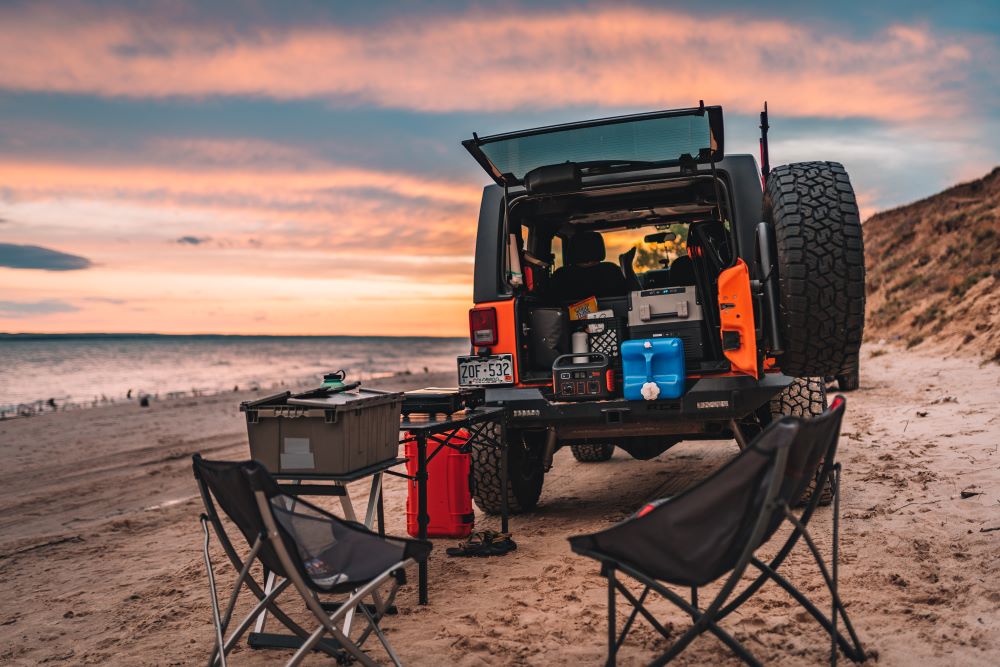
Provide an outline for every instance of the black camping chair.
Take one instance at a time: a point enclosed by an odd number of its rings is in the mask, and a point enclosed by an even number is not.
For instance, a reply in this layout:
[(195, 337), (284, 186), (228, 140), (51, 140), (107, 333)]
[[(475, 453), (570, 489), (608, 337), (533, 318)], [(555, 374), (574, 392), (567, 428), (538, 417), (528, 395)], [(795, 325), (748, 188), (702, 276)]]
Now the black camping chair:
[[(297, 665), (313, 650), (323, 651), (340, 662), (356, 659), (365, 665), (377, 665), (361, 648), (366, 639), (374, 632), (395, 665), (401, 664), (378, 624), (392, 605), (399, 586), (405, 582), (405, 567), (426, 559), (432, 547), (428, 542), (379, 536), (361, 524), (340, 519), (300, 499), (285, 495), (264, 467), (256, 462), (210, 462), (195, 454), (192, 467), (206, 508), (201, 520), (204, 533), (204, 555), (210, 587), (216, 645), (208, 665), (226, 664), (226, 655), (252, 623), (265, 609), (298, 636), (298, 650), (286, 664)], [(209, 549), (211, 523), (222, 546), (239, 575), (224, 612), (220, 612)], [(275, 601), (288, 587), (292, 585), (320, 625), (311, 632), (292, 620)], [(238, 596), (244, 584), (259, 601), (226, 639)], [(216, 502), (237, 527), (251, 549), (242, 559), (226, 532), (215, 506)], [(354, 642), (337, 625), (341, 620), (351, 618), (358, 611), (368, 623), (366, 628)], [(280, 579), (269, 593), (249, 574), (254, 561), (258, 559), (266, 572), (273, 572)], [(341, 602), (320, 602), (319, 594), (347, 595)], [(392, 582), (384, 594), (377, 589), (387, 582)]]
[[(719, 622), (745, 602), (769, 579), (777, 583), (811, 614), (831, 636), (831, 665), (836, 663), (838, 646), (853, 662), (864, 662), (865, 654), (837, 591), (840, 465), (835, 462), (836, 447), (846, 401), (839, 395), (824, 414), (808, 420), (786, 416), (771, 424), (734, 459), (706, 479), (680, 495), (648, 504), (632, 517), (602, 532), (569, 538), (573, 552), (599, 560), (608, 583), (608, 665), (615, 665), (616, 655), (640, 613), (665, 639), (670, 633), (644, 605), (651, 590), (690, 614), (694, 624), (651, 664), (663, 665), (678, 655), (699, 635), (710, 631), (747, 664), (760, 664), (744, 646), (719, 626)], [(829, 618), (777, 571), (800, 537), (804, 539), (832, 596), (832, 612)], [(834, 494), (832, 549), (832, 564), (829, 570), (806, 527), (819, 502), (819, 492), (812, 494), (799, 518), (789, 509), (806, 494), (819, 466), (818, 487), (831, 475)], [(774, 558), (766, 563), (755, 556), (756, 549), (767, 542), (785, 520), (792, 524), (792, 532)], [(714, 599), (705, 608), (698, 605), (698, 588), (728, 575)], [(633, 608), (619, 634), (616, 629), (616, 599), (619, 592)], [(760, 573), (740, 594), (730, 598), (749, 565)], [(638, 598), (616, 578), (619, 571), (645, 586)], [(669, 588), (664, 583), (690, 588), (690, 601)], [(848, 638), (837, 630), (838, 618), (843, 622)]]

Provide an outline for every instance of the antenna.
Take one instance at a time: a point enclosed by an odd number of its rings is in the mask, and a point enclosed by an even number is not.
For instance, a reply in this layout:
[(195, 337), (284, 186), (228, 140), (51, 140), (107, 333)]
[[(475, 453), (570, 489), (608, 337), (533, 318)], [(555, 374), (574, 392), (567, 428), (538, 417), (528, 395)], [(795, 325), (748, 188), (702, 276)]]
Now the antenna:
[(760, 142), (761, 172), (761, 181), (763, 186), (766, 187), (768, 175), (770, 171), (769, 160), (768, 138), (767, 137), (769, 127), (767, 102), (765, 100), (763, 110), (760, 114), (760, 129), (761, 133)]

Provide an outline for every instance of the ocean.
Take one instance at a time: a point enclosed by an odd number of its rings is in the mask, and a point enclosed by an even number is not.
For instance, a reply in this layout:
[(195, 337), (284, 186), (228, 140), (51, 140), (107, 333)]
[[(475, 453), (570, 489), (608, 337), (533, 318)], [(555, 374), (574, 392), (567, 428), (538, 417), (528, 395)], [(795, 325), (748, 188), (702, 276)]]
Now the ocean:
[(414, 373), (456, 371), (456, 355), (469, 353), (468, 338), (428, 338), (325, 336), (98, 335), (46, 335), (14, 336), (0, 335), (0, 417), (51, 409), (47, 402), (52, 399), (58, 409), (86, 407), (138, 399), (145, 394), (155, 399), (183, 395), (198, 395), (258, 387), (262, 389), (318, 385), (324, 372), (345, 369), (349, 380), (364, 380), (408, 371)]

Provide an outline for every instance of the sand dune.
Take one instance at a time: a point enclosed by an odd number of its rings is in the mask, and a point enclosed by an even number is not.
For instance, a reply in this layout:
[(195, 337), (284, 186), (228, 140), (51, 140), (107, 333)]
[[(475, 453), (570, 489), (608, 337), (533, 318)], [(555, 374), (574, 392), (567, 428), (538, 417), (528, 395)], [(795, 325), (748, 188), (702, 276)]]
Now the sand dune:
[[(175, 665), (203, 662), (212, 642), (209, 601), (200, 550), (199, 505), (188, 461), (194, 450), (215, 458), (243, 458), (247, 452), (237, 396), (163, 402), (151, 409), (117, 406), (0, 423), (0, 576), (8, 589), (0, 613), (0, 664), (138, 664)], [(862, 390), (850, 395), (841, 451), (844, 465), (842, 591), (863, 641), (881, 665), (993, 665), (1000, 651), (1000, 529), (1000, 493), (1000, 415), (996, 407), (1000, 381), (990, 365), (895, 347), (867, 345), (863, 353)], [(400, 593), (400, 614), (384, 624), (405, 663), (419, 665), (598, 664), (603, 660), (605, 592), (594, 563), (571, 555), (564, 537), (618, 521), (648, 499), (682, 490), (737, 453), (733, 442), (682, 443), (651, 462), (633, 461), (620, 451), (608, 464), (578, 464), (565, 450), (558, 453), (537, 512), (511, 521), (519, 549), (506, 557), (483, 560), (447, 559), (443, 549), (452, 541), (438, 540), (431, 562), (431, 605), (418, 608), (412, 583)], [(766, 663), (815, 665), (825, 660), (828, 643), (821, 631), (778, 590), (770, 587), (725, 624)], [(736, 664), (713, 638), (698, 639), (678, 664)], [(820, 580), (803, 551), (795, 551), (786, 574), (823, 602)], [(622, 654), (622, 665), (643, 664), (660, 644), (652, 631), (641, 627)], [(386, 514), (390, 532), (403, 532), (405, 488), (396, 478), (387, 483)], [(263, 666), (288, 656), (241, 647), (232, 662)], [(813, 520), (822, 549), (828, 546), (829, 510)], [(687, 619), (659, 604), (676, 629)], [(418, 375), (410, 384), (440, 384), (447, 379)], [(220, 581), (232, 580), (218, 553)], [(496, 527), (496, 519), (476, 516), (480, 527)], [(963, 489), (981, 494), (962, 499)]]

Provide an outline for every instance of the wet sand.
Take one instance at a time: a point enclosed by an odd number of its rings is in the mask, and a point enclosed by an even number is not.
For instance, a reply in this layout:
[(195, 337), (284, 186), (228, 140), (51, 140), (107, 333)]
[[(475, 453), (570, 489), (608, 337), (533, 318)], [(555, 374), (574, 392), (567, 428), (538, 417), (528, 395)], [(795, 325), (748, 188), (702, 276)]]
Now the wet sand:
[[(0, 574), (7, 590), (0, 611), (0, 664), (24, 665), (44, 663), (185, 665), (205, 661), (212, 645), (212, 626), (197, 517), (201, 510), (190, 470), (190, 455), (198, 450), (209, 458), (244, 458), (247, 454), (245, 426), (236, 406), (247, 394), (164, 401), (148, 409), (120, 405), (0, 422)], [(864, 347), (861, 390), (850, 394), (840, 454), (844, 467), (841, 591), (863, 642), (881, 665), (993, 665), (1000, 648), (1000, 529), (1000, 497), (1000, 379), (994, 366), (883, 345)], [(488, 560), (447, 558), (443, 549), (456, 540), (437, 540), (431, 559), (431, 605), (416, 606), (415, 574), (399, 596), (400, 614), (385, 621), (386, 630), (406, 665), (600, 664), (604, 658), (606, 593), (594, 563), (570, 553), (565, 538), (623, 518), (649, 499), (674, 494), (706, 475), (738, 452), (734, 442), (682, 442), (653, 461), (635, 461), (619, 450), (607, 464), (580, 464), (565, 450), (558, 452), (537, 512), (511, 519), (518, 551)], [(724, 624), (765, 663), (813, 665), (827, 660), (828, 641), (817, 625), (776, 587), (770, 586)], [(792, 554), (785, 573), (826, 608), (820, 577), (801, 546)], [(683, 653), (677, 664), (737, 664), (715, 639), (704, 636)], [(642, 623), (621, 653), (621, 665), (643, 664), (663, 643)], [(388, 532), (404, 533), (405, 486), (392, 477), (385, 486)], [(289, 653), (257, 651), (241, 646), (232, 663), (262, 665), (285, 661)], [(829, 546), (830, 511), (821, 509), (812, 525), (821, 549)], [(448, 384), (448, 377), (418, 375), (391, 381), (405, 387)], [(653, 604), (678, 632), (688, 620), (666, 604)], [(217, 573), (225, 595), (233, 575), (216, 548)], [(496, 518), (477, 515), (478, 527), (498, 527)], [(356, 506), (368, 491), (361, 482), (352, 488)], [(318, 654), (306, 663), (327, 664)]]

